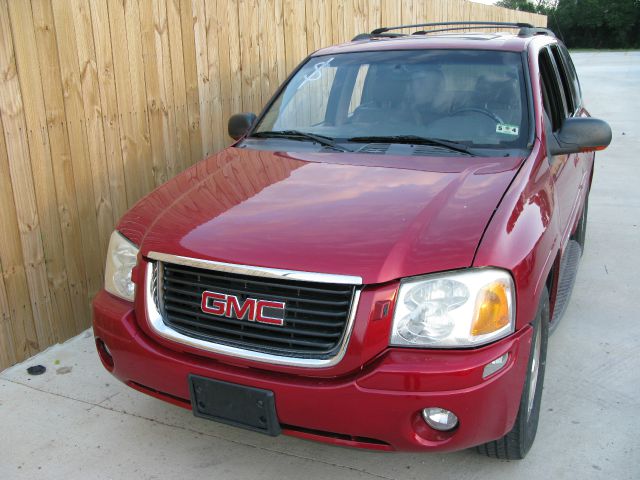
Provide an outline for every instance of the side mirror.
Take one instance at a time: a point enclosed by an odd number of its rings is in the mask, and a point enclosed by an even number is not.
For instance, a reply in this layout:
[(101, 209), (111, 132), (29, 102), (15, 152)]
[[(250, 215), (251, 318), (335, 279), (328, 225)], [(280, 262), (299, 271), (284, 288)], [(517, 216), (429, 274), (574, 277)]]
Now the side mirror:
[(610, 144), (612, 137), (611, 128), (607, 122), (594, 118), (586, 117), (566, 118), (559, 131), (551, 136), (549, 140), (549, 155), (558, 155), (603, 150)]
[(228, 124), (228, 132), (229, 136), (236, 140), (240, 139), (242, 137), (248, 132), (255, 121), (257, 117), (254, 113), (249, 113), (245, 112), (232, 115), (229, 119)]

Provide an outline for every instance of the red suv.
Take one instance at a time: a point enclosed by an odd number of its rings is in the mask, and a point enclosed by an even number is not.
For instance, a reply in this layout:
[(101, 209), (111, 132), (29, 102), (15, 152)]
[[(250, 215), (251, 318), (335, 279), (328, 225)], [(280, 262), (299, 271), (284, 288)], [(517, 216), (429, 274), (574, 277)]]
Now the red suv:
[[(451, 23), (414, 26), (426, 29), (412, 34), (395, 33), (407, 26), (378, 29), (351, 42), (314, 52), (293, 72), (259, 116), (238, 113), (229, 120), (229, 133), (237, 142), (193, 166), (139, 201), (122, 219), (110, 240), (104, 289), (92, 302), (97, 349), (104, 366), (127, 385), (210, 419), (272, 435), (283, 433), (336, 444), (384, 450), (450, 451), (474, 446), (491, 457), (523, 459), (534, 441), (539, 417), (548, 335), (558, 323), (567, 304), (585, 240), (587, 201), (593, 173), (594, 151), (605, 148), (612, 138), (609, 125), (588, 115), (569, 53), (550, 31), (522, 24)], [(458, 33), (478, 26), (517, 29), (515, 33)]]

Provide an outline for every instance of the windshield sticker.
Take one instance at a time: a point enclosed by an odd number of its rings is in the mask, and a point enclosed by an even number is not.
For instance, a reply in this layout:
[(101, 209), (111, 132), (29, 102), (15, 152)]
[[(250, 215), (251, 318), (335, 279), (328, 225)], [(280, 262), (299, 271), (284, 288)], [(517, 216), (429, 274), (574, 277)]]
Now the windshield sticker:
[(307, 82), (319, 80), (322, 76), (322, 69), (328, 67), (335, 57), (333, 57), (325, 61), (317, 63), (314, 67), (314, 72), (309, 75), (304, 75), (304, 81), (298, 86), (297, 90), (300, 90)]
[(500, 123), (496, 125), (496, 132), (498, 133), (517, 136), (519, 133), (519, 127), (515, 125), (503, 124)]

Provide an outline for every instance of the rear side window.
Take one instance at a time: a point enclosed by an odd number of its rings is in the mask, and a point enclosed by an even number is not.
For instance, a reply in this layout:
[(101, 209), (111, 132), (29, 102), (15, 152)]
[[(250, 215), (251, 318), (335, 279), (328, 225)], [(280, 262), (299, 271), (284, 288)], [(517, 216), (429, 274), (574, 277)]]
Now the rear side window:
[(547, 49), (542, 49), (539, 55), (539, 62), (542, 85), (543, 102), (545, 111), (551, 122), (552, 130), (557, 131), (561, 126), (564, 119), (567, 115), (561, 90), (553, 62)]
[(563, 59), (557, 45), (551, 45), (549, 48), (555, 62), (563, 92), (564, 92), (564, 96), (567, 106), (567, 114), (572, 115), (576, 110), (575, 100), (571, 86), (571, 85)]
[(576, 110), (582, 108), (582, 97), (581, 88), (573, 62), (568, 51), (564, 45), (559, 44), (558, 46), (571, 87), (573, 98), (573, 102)]

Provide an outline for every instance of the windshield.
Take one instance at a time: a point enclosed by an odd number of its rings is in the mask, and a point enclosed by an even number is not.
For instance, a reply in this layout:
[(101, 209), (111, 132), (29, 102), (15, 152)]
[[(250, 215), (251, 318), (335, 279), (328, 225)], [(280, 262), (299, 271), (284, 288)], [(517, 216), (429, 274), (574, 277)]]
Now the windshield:
[(384, 137), (415, 137), (444, 140), (473, 147), (500, 148), (524, 148), (528, 140), (528, 117), (523, 68), (520, 54), (512, 52), (466, 50), (409, 50), (395, 51), (360, 52), (310, 58), (298, 71), (272, 104), (252, 134), (268, 132), (304, 132), (340, 141), (384, 141)]

